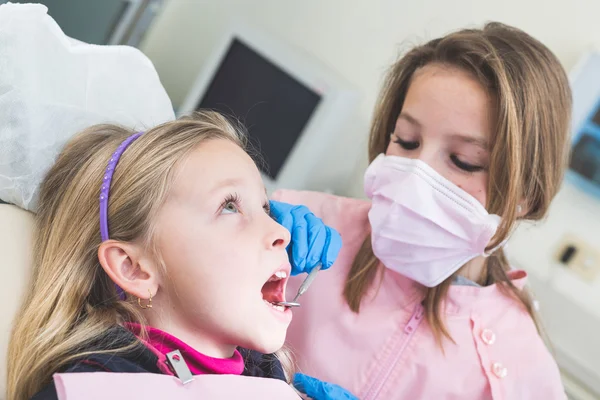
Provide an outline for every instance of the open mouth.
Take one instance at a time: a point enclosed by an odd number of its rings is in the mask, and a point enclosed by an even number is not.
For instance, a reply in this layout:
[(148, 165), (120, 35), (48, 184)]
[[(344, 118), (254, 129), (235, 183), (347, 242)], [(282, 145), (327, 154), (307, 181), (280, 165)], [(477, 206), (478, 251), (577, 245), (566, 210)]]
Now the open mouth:
[(278, 305), (276, 304), (285, 301), (285, 290), (288, 278), (288, 272), (281, 270), (274, 273), (267, 281), (263, 286), (261, 290), (263, 299), (264, 302), (275, 309), (279, 311), (285, 311), (287, 307)]

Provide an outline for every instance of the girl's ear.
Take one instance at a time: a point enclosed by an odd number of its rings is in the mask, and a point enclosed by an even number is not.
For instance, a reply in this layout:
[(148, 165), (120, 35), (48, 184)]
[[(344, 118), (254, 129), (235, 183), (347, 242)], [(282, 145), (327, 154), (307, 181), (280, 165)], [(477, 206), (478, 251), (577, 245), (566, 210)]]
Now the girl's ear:
[(101, 265), (111, 280), (126, 292), (141, 299), (147, 299), (157, 293), (159, 282), (159, 276), (154, 264), (145, 256), (145, 252), (138, 245), (111, 240), (102, 243), (98, 250), (98, 258)]
[(521, 218), (528, 214), (530, 210), (529, 211), (529, 207), (524, 199), (521, 199), (517, 205), (517, 217), (520, 218)]

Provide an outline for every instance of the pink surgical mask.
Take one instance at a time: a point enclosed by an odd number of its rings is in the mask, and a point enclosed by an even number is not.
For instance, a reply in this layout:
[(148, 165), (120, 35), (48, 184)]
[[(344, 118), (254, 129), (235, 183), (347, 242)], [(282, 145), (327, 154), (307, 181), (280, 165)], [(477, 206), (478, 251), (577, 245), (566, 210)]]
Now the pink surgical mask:
[(381, 154), (369, 166), (365, 174), (365, 192), (372, 201), (372, 207), (368, 215), (372, 230), (372, 247), (375, 255), (386, 267), (428, 287), (433, 287), (438, 285), (469, 261), (479, 256), (488, 256), (485, 250), (495, 233), (500, 222), (500, 216), (489, 214), (483, 206), (473, 197), (439, 174), (427, 164), (419, 160)]

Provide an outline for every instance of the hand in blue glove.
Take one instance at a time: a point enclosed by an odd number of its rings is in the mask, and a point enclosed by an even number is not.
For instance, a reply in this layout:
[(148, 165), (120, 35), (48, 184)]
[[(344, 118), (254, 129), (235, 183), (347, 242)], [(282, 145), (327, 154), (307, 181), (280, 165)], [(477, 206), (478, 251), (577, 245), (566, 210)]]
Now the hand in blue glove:
[(331, 267), (338, 255), (342, 245), (341, 237), (336, 230), (326, 225), (306, 207), (293, 205), (276, 201), (270, 201), (271, 215), (276, 221), (291, 232), (291, 241), (287, 248), (292, 268), (292, 276), (304, 272), (309, 273), (317, 264), (322, 263), (322, 270)]
[(310, 398), (314, 400), (360, 400), (348, 391), (337, 385), (330, 383), (324, 382), (304, 374), (297, 373), (294, 377), (294, 387), (299, 391), (305, 394)]

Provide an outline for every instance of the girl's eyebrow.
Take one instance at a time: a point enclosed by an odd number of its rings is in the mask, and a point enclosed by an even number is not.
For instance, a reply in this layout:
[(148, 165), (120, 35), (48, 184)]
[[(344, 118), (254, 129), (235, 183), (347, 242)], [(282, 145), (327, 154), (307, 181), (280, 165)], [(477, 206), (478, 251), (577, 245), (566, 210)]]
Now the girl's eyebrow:
[(473, 135), (468, 135), (456, 133), (451, 135), (451, 138), (468, 144), (472, 144), (477, 146), (487, 151), (489, 148), (489, 144), (487, 139), (485, 138)]
[(241, 186), (245, 184), (245, 180), (238, 178), (224, 178), (226, 179), (219, 180), (209, 187), (209, 192), (211, 193), (215, 191), (219, 190), (225, 187), (232, 187)]
[(397, 118), (407, 121), (407, 122), (420, 128), (421, 127), (421, 123), (418, 120), (408, 113), (404, 111), (399, 115), (399, 117)]

